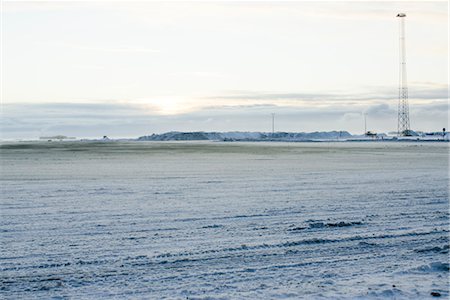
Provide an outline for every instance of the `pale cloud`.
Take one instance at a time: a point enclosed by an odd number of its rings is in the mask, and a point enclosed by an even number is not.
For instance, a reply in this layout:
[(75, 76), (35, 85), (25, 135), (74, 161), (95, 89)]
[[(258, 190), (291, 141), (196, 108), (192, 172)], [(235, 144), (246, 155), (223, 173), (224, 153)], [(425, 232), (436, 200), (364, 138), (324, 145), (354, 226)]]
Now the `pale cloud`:
[(126, 46), (118, 47), (113, 46), (109, 47), (100, 47), (84, 45), (77, 45), (75, 46), (71, 46), (73, 47), (82, 50), (89, 50), (106, 52), (121, 53), (157, 53), (161, 52), (160, 50), (141, 47)]
[(39, 47), (45, 46), (46, 47), (52, 47), (63, 48), (75, 50), (97, 51), (102, 52), (121, 53), (128, 54), (141, 53), (145, 54), (150, 53), (158, 53), (162, 50), (145, 47), (140, 46), (124, 45), (106, 45), (98, 46), (94, 44), (90, 45), (86, 44), (78, 44), (68, 43), (56, 41), (48, 41), (46, 42), (42, 41), (38, 41), (35, 43)]
[[(259, 101), (264, 102), (268, 101), (272, 103), (281, 103), (287, 100), (291, 103), (299, 103), (319, 105), (321, 104), (333, 104), (345, 102), (365, 104), (367, 102), (385, 100), (396, 100), (398, 88), (395, 86), (389, 86), (387, 87), (366, 87), (364, 91), (346, 93), (341, 91), (336, 92), (318, 93), (281, 93), (267, 92), (245, 91), (236, 91), (223, 95), (209, 97), (213, 99), (248, 101)], [(448, 99), (448, 87), (442, 84), (426, 83), (421, 83), (409, 87), (411, 101), (444, 100)]]

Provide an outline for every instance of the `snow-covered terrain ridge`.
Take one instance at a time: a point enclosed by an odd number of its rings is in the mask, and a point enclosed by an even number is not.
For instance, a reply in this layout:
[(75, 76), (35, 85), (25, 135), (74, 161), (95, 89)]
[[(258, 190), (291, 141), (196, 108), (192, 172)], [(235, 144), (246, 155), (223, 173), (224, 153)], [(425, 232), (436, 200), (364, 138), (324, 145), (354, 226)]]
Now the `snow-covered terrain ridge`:
[(297, 141), (320, 140), (343, 139), (352, 137), (352, 135), (346, 131), (315, 132), (309, 133), (299, 132), (301, 133), (283, 132), (268, 133), (264, 132), (178, 132), (169, 132), (161, 134), (155, 134), (148, 136), (139, 137), (138, 140), (143, 141), (166, 141), (189, 140), (201, 140), (230, 141), (265, 141), (263, 140), (270, 141), (274, 140), (281, 141)]
[(442, 136), (442, 132), (425, 133), (419, 132), (420, 133), (413, 132), (414, 136), (405, 137), (389, 136), (384, 133), (379, 133), (373, 136), (357, 135), (353, 135), (346, 131), (311, 132), (310, 133), (300, 132), (276, 132), (274, 133), (260, 132), (185, 132), (172, 131), (172, 132), (142, 136), (137, 139), (139, 141), (223, 141), (270, 141), (293, 142), (324, 141), (427, 141), (436, 142), (449, 141), (449, 135)]

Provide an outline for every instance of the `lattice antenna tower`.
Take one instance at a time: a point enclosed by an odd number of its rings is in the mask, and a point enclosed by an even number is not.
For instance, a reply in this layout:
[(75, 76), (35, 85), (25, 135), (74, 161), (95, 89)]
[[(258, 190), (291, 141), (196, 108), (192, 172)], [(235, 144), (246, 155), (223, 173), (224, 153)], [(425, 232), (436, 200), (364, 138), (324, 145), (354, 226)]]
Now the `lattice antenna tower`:
[(400, 65), (399, 72), (398, 111), (398, 132), (397, 130), (399, 136), (407, 136), (411, 135), (410, 126), (409, 110), (408, 95), (407, 78), (406, 67), (406, 58), (405, 35), (405, 22), (406, 14), (400, 12), (397, 16), (399, 19), (399, 53)]

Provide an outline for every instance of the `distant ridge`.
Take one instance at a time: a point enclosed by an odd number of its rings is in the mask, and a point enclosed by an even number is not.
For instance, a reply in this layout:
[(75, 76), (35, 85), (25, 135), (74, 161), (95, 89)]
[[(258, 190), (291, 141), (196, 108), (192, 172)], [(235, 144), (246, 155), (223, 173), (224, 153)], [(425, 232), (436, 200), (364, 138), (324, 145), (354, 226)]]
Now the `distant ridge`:
[(275, 132), (275, 133), (257, 132), (179, 132), (173, 131), (161, 134), (154, 134), (146, 136), (142, 136), (137, 139), (140, 141), (182, 141), (195, 140), (199, 141), (203, 140), (220, 141), (295, 141), (333, 140), (338, 139), (345, 139), (353, 137), (349, 132), (345, 131), (313, 132), (309, 133), (301, 132), (297, 133), (289, 132)]

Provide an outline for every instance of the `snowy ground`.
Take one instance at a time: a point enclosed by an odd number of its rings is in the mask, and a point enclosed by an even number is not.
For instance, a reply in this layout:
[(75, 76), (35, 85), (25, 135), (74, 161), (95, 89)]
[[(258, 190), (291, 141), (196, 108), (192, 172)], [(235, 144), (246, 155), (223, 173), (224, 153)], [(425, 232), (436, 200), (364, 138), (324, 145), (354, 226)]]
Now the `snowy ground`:
[(129, 143), (59, 142), (1, 144), (0, 275), (0, 299), (53, 298), (95, 299), (100, 298), (192, 299), (349, 298), (384, 298), (407, 299), (430, 298), (433, 291), (448, 299), (449, 250), (448, 145), (439, 143), (295, 143), (133, 142)]

